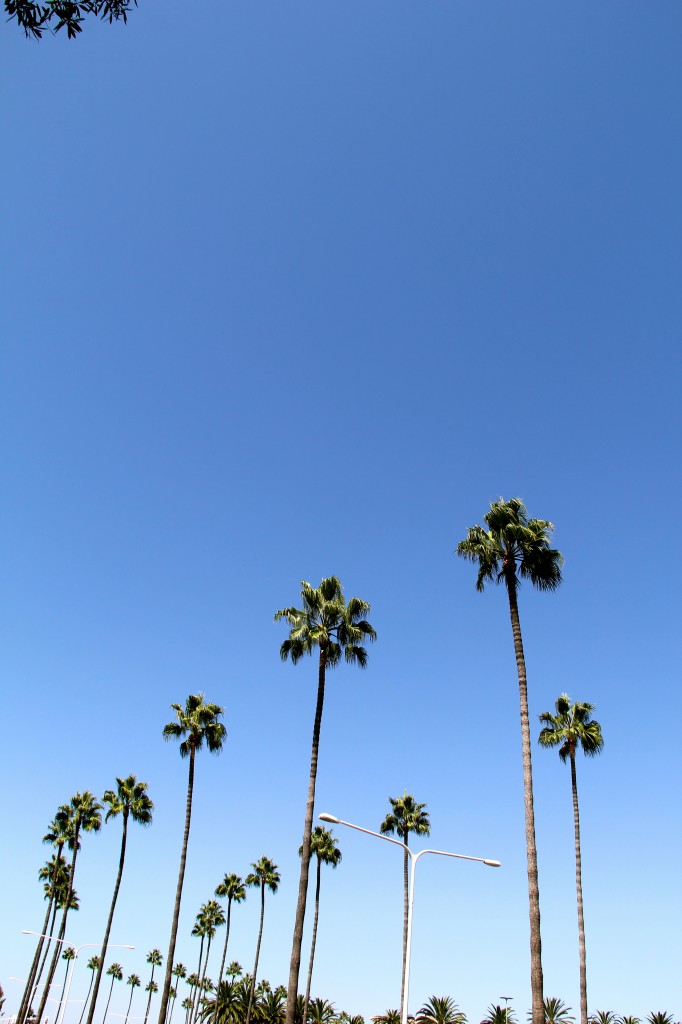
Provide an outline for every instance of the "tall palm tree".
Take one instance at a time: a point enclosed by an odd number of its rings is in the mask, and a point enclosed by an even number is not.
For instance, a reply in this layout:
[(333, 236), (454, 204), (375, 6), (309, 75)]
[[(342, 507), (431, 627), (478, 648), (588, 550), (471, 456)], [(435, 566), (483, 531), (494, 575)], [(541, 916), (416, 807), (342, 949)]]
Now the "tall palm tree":
[(111, 977), (111, 981), (110, 990), (103, 1019), (103, 1024), (106, 1020), (107, 1015), (112, 995), (114, 982), (123, 980), (123, 973), (121, 965), (119, 963), (113, 962), (105, 973)]
[(508, 598), (518, 679), (522, 741), (522, 754), (529, 905), (532, 1012), (533, 1024), (544, 1024), (543, 993), (539, 891), (533, 796), (531, 747), (529, 723), (526, 670), (518, 606), (518, 591), (521, 581), (525, 579), (541, 591), (554, 591), (561, 582), (562, 557), (559, 551), (551, 548), (549, 543), (553, 525), (548, 521), (529, 519), (523, 502), (516, 498), (505, 502), (503, 498), (493, 503), (484, 518), (487, 528), (477, 525), (470, 528), (465, 539), (458, 544), (457, 554), (479, 565), (476, 590), (482, 592), (487, 582), (504, 583)]
[[(311, 835), (311, 854), (317, 858), (316, 874), (315, 908), (309, 965), (304, 1002), (304, 1021), (308, 1021), (308, 1010), (315, 952), (319, 912), (319, 905), (321, 874), (321, 864), (329, 864), (335, 869), (343, 857), (332, 832), (321, 826), (316, 826)], [(302, 846), (299, 850), (299, 855), (302, 855)]]
[[(72, 852), (69, 880), (69, 887), (65, 898), (58, 938), (64, 940), (68, 913), (71, 908), (73, 887), (77, 857), (80, 846), (80, 833), (100, 831), (101, 825), (101, 806), (90, 792), (76, 793), (68, 805), (64, 805), (57, 814), (68, 820), (64, 827), (69, 833), (67, 843)], [(46, 982), (37, 1015), (38, 1020), (42, 1021), (50, 987), (53, 981), (61, 943), (55, 942), (55, 947), (49, 967)]]
[(570, 762), (574, 826), (576, 886), (578, 922), (579, 952), (580, 1004), (581, 1024), (588, 1024), (586, 969), (586, 953), (581, 868), (580, 826), (576, 771), (576, 752), (579, 747), (586, 756), (592, 757), (600, 754), (604, 744), (600, 724), (590, 718), (595, 706), (586, 702), (571, 703), (567, 694), (561, 694), (555, 703), (555, 714), (544, 712), (539, 717), (543, 727), (539, 735), (539, 745), (548, 748), (558, 746), (561, 760)]
[(155, 988), (152, 987), (154, 982), (154, 971), (156, 966), (161, 966), (163, 962), (163, 956), (158, 948), (153, 948), (147, 955), (146, 962), (151, 965), (152, 969), (149, 983), (144, 990), (149, 992), (145, 1013), (145, 1024), (147, 1024), (150, 1008), (152, 996), (158, 990), (158, 986)]
[(148, 1004), (152, 1003), (151, 1002), (152, 996), (158, 992), (159, 988), (158, 984), (152, 980), (145, 986), (145, 991), (149, 993), (148, 1000)]
[(91, 972), (91, 976), (87, 994), (79, 1020), (79, 1024), (82, 1024), (83, 1018), (87, 1008), (94, 981), (95, 974), (98, 970), (101, 962), (99, 957), (95, 955), (88, 960), (87, 967)]
[(242, 878), (234, 873), (224, 875), (222, 882), (215, 888), (215, 895), (221, 898), (227, 898), (226, 933), (220, 969), (216, 991), (219, 991), (222, 981), (230, 932), (231, 910), (232, 903), (242, 902), (246, 897), (246, 890)]
[[(202, 993), (208, 987), (206, 983), (209, 982), (211, 989), (213, 986), (209, 979), (205, 978), (209, 959), (212, 940), (215, 935), (217, 928), (225, 924), (225, 916), (219, 903), (214, 900), (209, 900), (202, 908), (202, 914), (204, 934), (207, 939), (207, 950), (200, 982), (200, 989)], [(194, 1014), (194, 1021), (196, 1019), (201, 1000), (197, 1000), (197, 1007)]]
[(461, 1011), (453, 999), (449, 996), (441, 997), (432, 996), (419, 1010), (416, 1017), (416, 1024), (466, 1024), (467, 1019), (465, 1014)]
[(117, 787), (116, 792), (108, 789), (103, 796), (103, 802), (108, 808), (105, 818), (106, 822), (120, 815), (122, 819), (122, 834), (118, 870), (112, 900), (106, 925), (102, 948), (100, 955), (101, 965), (96, 974), (90, 1007), (87, 1018), (86, 1024), (93, 1024), (93, 1021), (110, 934), (121, 882), (125, 859), (129, 819), (143, 826), (151, 825), (154, 805), (148, 795), (146, 782), (138, 782), (133, 774), (124, 779), (116, 777)]
[[(174, 967), (172, 973), (178, 980), (185, 979), (187, 972), (185, 965), (179, 962)], [(173, 990), (172, 1001), (169, 1015), (169, 1024), (172, 1020), (173, 1012), (177, 995), (177, 986)]]
[(131, 987), (129, 1002), (126, 1013), (124, 1024), (127, 1024), (135, 988), (141, 986), (141, 979), (136, 973), (132, 973), (127, 980), (126, 984)]
[(61, 957), (66, 963), (61, 993), (60, 994), (58, 1006), (61, 1007), (64, 999), (64, 995), (69, 972), (69, 965), (72, 960), (76, 959), (76, 952), (74, 947), (68, 946), (62, 952)]
[(252, 864), (254, 870), (245, 879), (246, 886), (260, 889), (261, 899), (260, 921), (255, 960), (254, 969), (251, 981), (245, 1024), (250, 1024), (254, 995), (264, 919), (265, 895), (266, 888), (270, 890), (273, 894), (277, 892), (280, 880), (280, 875), (275, 863), (263, 855), (258, 861)]
[[(35, 997), (48, 957), (58, 911), (63, 908), (69, 885), (70, 866), (57, 855), (52, 858), (39, 872), (39, 877), (50, 878), (44, 885), (45, 897), (48, 901), (48, 912), (52, 906), (51, 917), (48, 928), (43, 932), (47, 937), (39, 966), (33, 978), (30, 1002), (25, 1009), (27, 1013)], [(71, 910), (78, 909), (78, 898), (72, 890)], [(40, 951), (40, 947), (44, 940), (40, 937), (36, 952), (36, 956)]]
[(158, 1023), (165, 1024), (170, 990), (186, 861), (191, 818), (196, 753), (205, 745), (211, 753), (220, 754), (226, 734), (226, 728), (219, 720), (225, 710), (219, 705), (206, 702), (203, 693), (187, 696), (184, 708), (179, 704), (170, 705), (176, 713), (176, 720), (166, 724), (163, 730), (164, 740), (181, 739), (179, 751), (182, 758), (189, 758), (189, 771), (184, 830), (175, 900)]
[(199, 1003), (199, 995), (204, 943), (206, 935), (206, 922), (203, 915), (203, 906), (196, 917), (191, 932), (191, 936), (200, 938), (199, 960), (197, 972), (190, 977), (190, 983), (192, 986), (192, 1008), (189, 1018), (188, 1024), (191, 1024), (195, 1017), (195, 1008)]
[(318, 650), (318, 675), (317, 698), (313, 732), (309, 781), (302, 844), (301, 865), (287, 994), (286, 1024), (294, 1024), (295, 1004), (298, 986), (311, 852), (311, 840), (320, 734), (327, 668), (332, 668), (338, 664), (343, 653), (347, 663), (366, 667), (367, 653), (362, 641), (376, 639), (376, 632), (366, 619), (370, 611), (370, 604), (355, 597), (346, 602), (340, 581), (334, 576), (322, 580), (318, 588), (314, 588), (306, 581), (301, 582), (302, 609), (291, 606), (280, 610), (275, 614), (275, 621), (286, 620), (291, 627), (288, 639), (280, 647), (281, 660), (286, 661), (289, 657), (294, 665), (305, 655)]
[(485, 1018), (481, 1022), (481, 1024), (515, 1024), (516, 1018), (514, 1011), (506, 1005), (504, 1008), (497, 1004), (491, 1004), (487, 1009)]
[[(410, 834), (426, 836), (430, 834), (430, 822), (426, 806), (415, 801), (414, 796), (405, 791), (402, 797), (389, 798), (392, 809), (380, 826), (380, 833), (385, 834), (397, 834), (407, 847)], [(402, 974), (400, 1008), (403, 1015), (406, 967), (409, 905), (409, 884), (408, 853), (404, 850), (404, 906)]]

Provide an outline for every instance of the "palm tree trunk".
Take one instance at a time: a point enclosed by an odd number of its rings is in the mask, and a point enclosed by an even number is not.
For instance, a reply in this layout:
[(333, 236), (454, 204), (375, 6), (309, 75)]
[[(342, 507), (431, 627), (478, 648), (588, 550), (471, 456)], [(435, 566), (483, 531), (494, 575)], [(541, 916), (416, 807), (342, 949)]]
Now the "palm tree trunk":
[(579, 955), (580, 1001), (581, 1024), (588, 1024), (586, 969), (586, 952), (581, 872), (581, 853), (579, 812), (575, 757), (575, 751), (572, 747), (570, 754), (571, 775), (574, 821), (577, 907), (578, 913)]
[(256, 983), (256, 979), (259, 957), (263, 927), (264, 916), (265, 884), (261, 881), (261, 905), (260, 924), (256, 950), (256, 954), (253, 975), (251, 980), (251, 984), (249, 996), (249, 1001), (245, 1020), (245, 1024), (250, 1024), (253, 1001)]
[(518, 608), (515, 576), (507, 574), (506, 579), (517, 669), (519, 689), (522, 742), (522, 752), (527, 860), (529, 903), (532, 1013), (532, 1024), (544, 1024), (543, 981), (541, 944), (539, 890), (534, 813), (531, 748), (528, 707), (526, 670)]
[(102, 1024), (105, 1024), (106, 1019), (113, 991), (113, 987), (115, 979), (115, 977), (113, 974), (112, 977), (109, 996), (107, 1002), (104, 1015)]
[(33, 988), (28, 1004), (25, 1011), (27, 1015), (35, 998), (50, 950), (49, 943), (52, 939), (58, 910), (57, 904), (55, 899), (52, 911), (52, 917), (48, 933), (48, 940), (45, 944), (45, 947), (41, 963), (34, 981)]
[[(73, 853), (69, 878), (69, 883), (65, 901), (58, 939), (63, 940), (65, 936), (67, 918), (72, 896), (79, 842), (80, 821), (77, 822), (73, 840)], [(59, 941), (54, 941), (54, 950), (48, 971), (47, 979), (37, 1015), (37, 1024), (41, 1024), (48, 996), (49, 989), (53, 981), (60, 950), (64, 943)]]
[(301, 855), (301, 867), (290, 966), (287, 995), (285, 1024), (294, 1024), (294, 1020), (300, 968), (302, 944), (311, 851), (311, 840), (321, 723), (324, 700), (326, 665), (326, 647), (320, 646), (318, 673), (318, 690), (312, 742), (310, 772)]
[(97, 1001), (100, 984), (104, 966), (113, 918), (120, 887), (125, 858), (127, 837), (128, 811), (123, 810), (123, 828), (118, 871), (112, 901), (109, 912), (100, 958), (100, 962), (96, 972), (94, 987), (86, 1024), (92, 1024)]
[(224, 945), (216, 993), (219, 992), (224, 970), (230, 930), (230, 923), (231, 905), (232, 901), (228, 896), (228, 902), (226, 924), (226, 937)]
[[(43, 945), (45, 940), (41, 937), (38, 941), (17, 1016), (17, 1024), (22, 1024), (27, 1013), (32, 999), (32, 995)], [(47, 930), (54, 900), (54, 896), (50, 896), (44, 922), (40, 932), (41, 936), (48, 934)], [(55, 867), (51, 883), (53, 892), (57, 868)]]
[(158, 1024), (165, 1024), (169, 995), (171, 984), (180, 909), (190, 827), (193, 791), (195, 747), (190, 739), (189, 769), (188, 788), (187, 793), (185, 823), (177, 888), (176, 893), (164, 982), (161, 998), (161, 1002), (158, 1020)]
[(147, 1024), (153, 992), (152, 988), (153, 978), (155, 968), (156, 964), (152, 962), (152, 968), (148, 990), (149, 992), (148, 1000), (145, 1012), (144, 1024)]
[(128, 1019), (130, 1012), (134, 990), (134, 986), (131, 986), (131, 995), (129, 1000), (129, 1004), (127, 1010), (125, 1019), (124, 1024), (127, 1024)]
[(204, 998), (204, 983), (206, 976), (210, 953), (212, 938), (211, 934), (209, 934), (208, 939), (206, 956), (204, 962), (203, 972), (201, 976), (199, 991), (199, 997), (197, 1001), (197, 1006), (195, 1014), (195, 1023), (198, 1019), (202, 1001)]
[(70, 962), (68, 959), (65, 964), (66, 967), (64, 977), (63, 983), (58, 1005), (57, 1014), (58, 1015), (61, 1008), (64, 997), (68, 975)]
[(93, 971), (91, 974), (91, 979), (89, 985), (88, 991), (81, 1015), (79, 1019), (79, 1024), (82, 1024), (83, 1017), (85, 1013), (92, 988), (93, 985), (95, 972)]
[(315, 907), (311, 946), (310, 958), (304, 1002), (303, 1019), (304, 1024), (307, 1020), (308, 1006), (309, 1002), (313, 969), (319, 913), (319, 904), (321, 873), (321, 860), (318, 854), (317, 861), (316, 878)]
[[(409, 884), (408, 853), (404, 850), (404, 907), (403, 940), (402, 975), (401, 986), (400, 1008), (401, 1020), (403, 1019), (403, 1015), (407, 953), (408, 922), (409, 912)], [(406, 829), (401, 838), (407, 847), (408, 839), (409, 833)]]
[(193, 993), (192, 994), (192, 1007), (189, 1019), (191, 1024), (195, 1019), (195, 1006), (198, 1005), (200, 989), (200, 984), (203, 956), (204, 936), (202, 934), (200, 944), (200, 956), (196, 974), (197, 980), (197, 984)]

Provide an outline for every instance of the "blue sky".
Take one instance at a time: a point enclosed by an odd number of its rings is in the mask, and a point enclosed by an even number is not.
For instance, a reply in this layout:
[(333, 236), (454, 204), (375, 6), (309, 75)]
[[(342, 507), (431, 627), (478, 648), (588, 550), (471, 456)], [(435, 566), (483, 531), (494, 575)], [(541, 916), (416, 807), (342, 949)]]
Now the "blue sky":
[[(152, 829), (133, 835), (112, 940), (137, 946), (120, 958), (126, 973), (144, 973), (147, 949), (167, 946), (184, 808), (186, 765), (160, 737), (172, 703), (200, 690), (224, 706), (229, 738), (222, 756), (200, 760), (178, 958), (194, 966), (199, 951), (189, 932), (196, 912), (228, 870), (244, 875), (263, 853), (281, 866), (281, 891), (268, 900), (259, 974), (286, 982), (315, 695), (315, 665), (281, 665), (275, 610), (298, 601), (299, 580), (338, 574), (348, 594), (369, 600), (378, 637), (365, 672), (340, 667), (327, 687), (317, 808), (375, 828), (403, 789), (429, 805), (434, 847), (501, 859), (501, 871), (424, 857), (417, 882), (411, 1010), (434, 994), (451, 994), (475, 1023), (501, 994), (512, 995), (522, 1021), (530, 1001), (518, 695), (504, 593), (475, 594), (473, 569), (454, 557), (455, 545), (498, 495), (523, 497), (531, 514), (554, 521), (566, 579), (556, 595), (521, 594), (532, 720), (563, 692), (595, 703), (607, 743), (602, 758), (579, 766), (590, 1007), (640, 1015), (663, 1008), (680, 1016), (680, 610), (675, 510), (679, 505), (681, 271), (680, 8), (676, 3), (398, 2), (186, 4), (141, 0), (127, 27), (88, 26), (80, 39), (29, 43), (9, 24), (0, 33), (4, 140), (1, 400), (3, 477), (4, 869), (0, 963), (10, 1010), (32, 952), (20, 929), (39, 927), (44, 912), (35, 873), (49, 853), (39, 842), (55, 809), (79, 788), (101, 793), (129, 771), (148, 782), (157, 809)], [(342, 866), (325, 874), (313, 993), (368, 1017), (399, 1003), (403, 865), (391, 846), (345, 831)], [(535, 749), (534, 766), (546, 993), (579, 1005), (570, 778), (556, 755)], [(83, 907), (69, 928), (74, 943), (99, 943), (119, 852), (116, 824), (84, 842), (76, 883)], [(234, 914), (232, 955), (250, 969), (259, 918), (253, 896)], [(72, 995), (82, 997), (88, 978), (80, 960)]]

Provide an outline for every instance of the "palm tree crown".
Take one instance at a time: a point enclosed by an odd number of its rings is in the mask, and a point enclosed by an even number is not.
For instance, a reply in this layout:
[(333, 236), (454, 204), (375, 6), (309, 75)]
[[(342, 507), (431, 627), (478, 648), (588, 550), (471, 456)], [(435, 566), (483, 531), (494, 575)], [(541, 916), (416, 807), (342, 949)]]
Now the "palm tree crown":
[(371, 611), (369, 603), (354, 597), (346, 603), (340, 581), (334, 576), (322, 580), (319, 587), (315, 588), (305, 581), (301, 582), (302, 608), (289, 607), (279, 610), (275, 615), (275, 621), (285, 619), (291, 627), (289, 638), (283, 642), (280, 648), (280, 655), (283, 661), (291, 658), (294, 665), (306, 654), (312, 654), (315, 648), (324, 649), (326, 666), (332, 667), (338, 664), (343, 653), (348, 663), (356, 663), (365, 668), (368, 654), (360, 642), (366, 639), (374, 641), (377, 634), (365, 617)]
[(572, 704), (567, 694), (563, 694), (555, 701), (555, 714), (544, 712), (539, 717), (544, 726), (539, 735), (539, 744), (544, 747), (552, 747), (559, 746), (559, 756), (564, 763), (580, 748), (586, 756), (596, 756), (602, 751), (604, 743), (600, 723), (591, 719), (591, 714), (595, 710), (594, 705), (586, 702), (577, 702)]
[(170, 705), (176, 713), (177, 720), (166, 724), (163, 730), (163, 738), (168, 741), (172, 739), (182, 739), (179, 750), (182, 758), (189, 756), (191, 752), (201, 750), (205, 742), (211, 753), (220, 753), (227, 731), (225, 727), (218, 719), (225, 711), (220, 705), (204, 702), (204, 694), (189, 695), (184, 708), (176, 703)]
[(393, 798), (388, 797), (393, 811), (387, 815), (380, 827), (380, 833), (385, 834), (398, 834), (407, 846), (410, 832), (416, 835), (430, 835), (430, 822), (425, 803), (417, 803), (412, 795), (405, 791), (402, 797)]
[(439, 997), (433, 996), (418, 1012), (416, 1018), (416, 1024), (466, 1024), (466, 1016), (451, 997)]

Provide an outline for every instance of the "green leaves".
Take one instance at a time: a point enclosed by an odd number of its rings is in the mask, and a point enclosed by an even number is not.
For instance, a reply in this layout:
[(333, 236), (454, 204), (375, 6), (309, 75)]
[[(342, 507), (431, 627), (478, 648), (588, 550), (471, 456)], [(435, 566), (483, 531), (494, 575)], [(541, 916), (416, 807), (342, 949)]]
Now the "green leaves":
[(4, 5), (9, 20), (15, 20), (27, 38), (40, 39), (46, 29), (54, 34), (65, 27), (69, 39), (75, 38), (82, 30), (82, 23), (86, 14), (109, 21), (121, 20), (126, 24), (128, 13), (132, 5), (137, 6), (137, 0), (51, 0), (46, 4), (37, 3), (33, 0), (5, 0)]
[(171, 704), (176, 713), (177, 720), (165, 724), (162, 735), (165, 740), (187, 737), (180, 745), (180, 753), (183, 758), (189, 756), (191, 752), (201, 749), (205, 742), (210, 752), (219, 753), (222, 749), (223, 742), (227, 735), (226, 727), (217, 720), (224, 714), (224, 708), (216, 704), (205, 702), (203, 692), (196, 695), (189, 695), (184, 708), (179, 704)]
[(361, 641), (368, 640), (372, 643), (376, 638), (376, 632), (366, 618), (371, 609), (368, 603), (356, 597), (351, 598), (346, 605), (340, 581), (335, 577), (321, 579), (319, 587), (314, 589), (306, 580), (301, 582), (302, 609), (287, 607), (277, 612), (274, 617), (275, 621), (286, 620), (291, 627), (289, 637), (280, 646), (280, 656), (283, 661), (290, 659), (294, 665), (306, 654), (312, 654), (316, 647), (323, 652), (325, 665), (332, 667), (338, 664), (343, 653), (347, 663), (354, 663), (364, 668), (367, 662), (367, 652)]
[(600, 753), (604, 745), (600, 724), (590, 718), (595, 707), (587, 702), (577, 702), (572, 705), (567, 694), (561, 694), (555, 703), (555, 714), (543, 712), (538, 718), (544, 727), (539, 734), (538, 740), (541, 746), (549, 748), (559, 746), (559, 756), (563, 762), (573, 756), (579, 747), (586, 756), (595, 756)]

